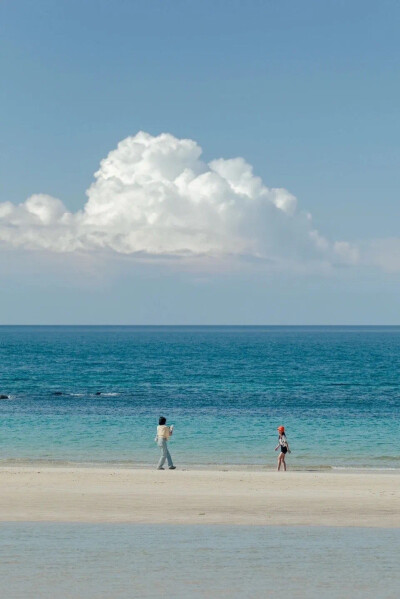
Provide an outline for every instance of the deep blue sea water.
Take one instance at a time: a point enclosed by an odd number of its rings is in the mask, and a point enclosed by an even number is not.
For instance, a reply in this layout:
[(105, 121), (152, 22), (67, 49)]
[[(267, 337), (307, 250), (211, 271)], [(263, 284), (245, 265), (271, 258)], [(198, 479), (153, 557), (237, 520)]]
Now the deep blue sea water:
[(0, 392), (11, 397), (0, 401), (0, 458), (2, 462), (43, 460), (47, 461), (149, 465), (157, 462), (158, 452), (153, 440), (159, 414), (165, 415), (175, 426), (175, 435), (169, 446), (177, 465), (240, 464), (274, 467), (277, 425), (285, 424), (293, 453), (287, 459), (289, 467), (298, 469), (327, 467), (400, 468), (400, 327), (0, 327)]

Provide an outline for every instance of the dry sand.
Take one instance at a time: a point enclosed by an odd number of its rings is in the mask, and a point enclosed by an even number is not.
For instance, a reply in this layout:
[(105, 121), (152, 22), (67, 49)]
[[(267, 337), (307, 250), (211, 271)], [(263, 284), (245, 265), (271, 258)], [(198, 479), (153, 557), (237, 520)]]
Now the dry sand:
[(0, 467), (0, 521), (97, 522), (196, 524), (299, 525), (400, 527), (400, 475), (396, 473), (350, 473), (292, 472), (282, 473), (263, 471), (188, 470), (162, 471), (72, 467), (68, 468), (42, 467)]

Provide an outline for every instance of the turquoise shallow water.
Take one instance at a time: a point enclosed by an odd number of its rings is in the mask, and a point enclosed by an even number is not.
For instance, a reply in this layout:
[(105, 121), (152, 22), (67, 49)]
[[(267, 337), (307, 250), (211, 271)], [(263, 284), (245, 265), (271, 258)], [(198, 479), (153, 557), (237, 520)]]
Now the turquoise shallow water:
[(157, 460), (157, 451), (153, 439), (158, 416), (164, 414), (177, 430), (170, 448), (178, 465), (243, 464), (275, 466), (276, 426), (284, 423), (293, 452), (287, 462), (294, 468), (323, 467), (400, 468), (400, 327), (62, 327), (0, 327), (0, 392), (11, 397), (0, 401), (0, 458), (3, 463), (34, 460), (149, 465)]
[(8, 599), (24, 599), (29, 596), (38, 599), (124, 599), (130, 597), (151, 598), (172, 596), (178, 599), (219, 597), (244, 598), (285, 596), (294, 599), (398, 599), (400, 586), (398, 559), (400, 544), (400, 530), (335, 528), (194, 526), (48, 524), (10, 524), (0, 524), (0, 573), (3, 591)]

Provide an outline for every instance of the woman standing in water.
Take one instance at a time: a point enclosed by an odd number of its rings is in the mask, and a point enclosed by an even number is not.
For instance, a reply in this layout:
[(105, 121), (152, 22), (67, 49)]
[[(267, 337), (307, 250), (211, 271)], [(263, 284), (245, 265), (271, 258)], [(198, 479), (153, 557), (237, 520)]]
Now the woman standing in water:
[(166, 417), (159, 417), (159, 424), (157, 427), (157, 433), (155, 439), (157, 443), (161, 450), (161, 456), (157, 468), (159, 470), (164, 470), (164, 464), (167, 459), (169, 469), (173, 470), (177, 468), (173, 464), (172, 459), (167, 446), (167, 442), (173, 433), (173, 426), (166, 426)]
[(278, 440), (278, 444), (275, 449), (276, 452), (280, 447), (280, 453), (278, 457), (278, 461), (277, 468), (278, 472), (280, 470), (282, 463), (284, 471), (286, 471), (286, 466), (285, 457), (286, 453), (291, 453), (287, 439), (285, 434), (285, 430), (284, 426), (279, 426), (277, 430), (279, 434)]

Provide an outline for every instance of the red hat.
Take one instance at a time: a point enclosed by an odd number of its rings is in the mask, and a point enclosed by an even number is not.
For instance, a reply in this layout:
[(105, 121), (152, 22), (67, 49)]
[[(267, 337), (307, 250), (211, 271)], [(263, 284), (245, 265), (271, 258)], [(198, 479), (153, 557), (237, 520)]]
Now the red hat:
[(285, 430), (284, 426), (280, 425), (282, 426), (280, 426), (276, 429), (280, 432), (284, 432)]

